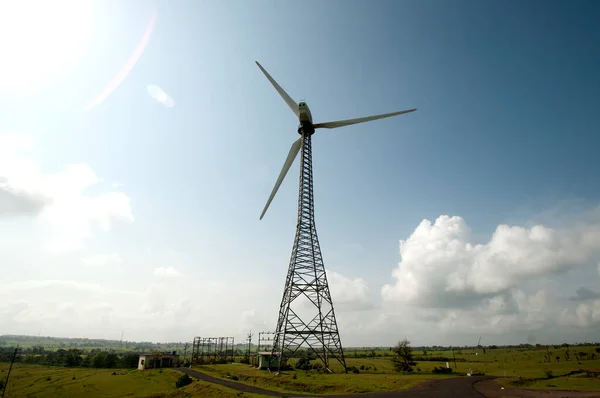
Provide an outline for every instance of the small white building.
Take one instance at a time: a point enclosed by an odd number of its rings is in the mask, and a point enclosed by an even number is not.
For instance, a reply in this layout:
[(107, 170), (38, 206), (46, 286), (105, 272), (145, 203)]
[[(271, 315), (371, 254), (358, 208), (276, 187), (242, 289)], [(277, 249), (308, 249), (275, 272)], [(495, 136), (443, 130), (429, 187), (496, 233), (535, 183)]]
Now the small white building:
[(140, 354), (138, 364), (138, 370), (152, 369), (155, 368), (171, 367), (176, 366), (179, 360), (179, 355), (176, 355), (176, 351), (173, 351), (172, 354), (164, 353), (144, 353)]
[[(264, 351), (262, 352), (258, 352), (258, 368), (262, 370), (265, 370), (269, 368), (269, 363), (272, 353), (269, 351)], [(277, 354), (277, 353), (273, 356), (273, 360), (271, 366), (272, 369), (276, 369), (279, 365), (279, 358)]]

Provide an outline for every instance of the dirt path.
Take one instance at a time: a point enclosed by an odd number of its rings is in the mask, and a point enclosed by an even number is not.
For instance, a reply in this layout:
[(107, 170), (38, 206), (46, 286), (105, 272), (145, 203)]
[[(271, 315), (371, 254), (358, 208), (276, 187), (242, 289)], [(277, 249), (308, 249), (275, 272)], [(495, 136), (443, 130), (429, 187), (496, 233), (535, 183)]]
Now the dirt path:
[(600, 392), (569, 391), (551, 390), (522, 389), (520, 388), (508, 388), (502, 389), (496, 380), (490, 379), (477, 381), (472, 387), (487, 398), (568, 398), (600, 398)]
[[(432, 398), (480, 398), (484, 396), (478, 392), (473, 388), (473, 384), (478, 381), (487, 379), (484, 377), (458, 377), (456, 378), (431, 380), (415, 388), (406, 390), (390, 392), (379, 392), (356, 394), (334, 395), (329, 396), (339, 398), (355, 398), (359, 397), (363, 398), (378, 397), (376, 398), (391, 397)], [(309, 395), (293, 393), (286, 393), (264, 389), (233, 381), (226, 380), (208, 375), (193, 369), (185, 368), (177, 368), (177, 370), (204, 381), (224, 386), (239, 391), (276, 397), (315, 397), (320, 395)]]

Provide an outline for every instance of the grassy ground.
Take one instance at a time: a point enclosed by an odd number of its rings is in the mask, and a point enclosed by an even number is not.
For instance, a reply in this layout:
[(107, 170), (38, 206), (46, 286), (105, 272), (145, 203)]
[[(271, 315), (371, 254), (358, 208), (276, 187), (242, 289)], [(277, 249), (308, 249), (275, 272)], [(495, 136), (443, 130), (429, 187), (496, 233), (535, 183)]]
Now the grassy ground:
[[(378, 358), (376, 359), (347, 359), (347, 365), (352, 366), (370, 368), (359, 373), (342, 373), (328, 374), (311, 371), (293, 370), (284, 372), (280, 375), (259, 370), (242, 364), (212, 365), (194, 366), (198, 370), (222, 378), (233, 379), (237, 378), (239, 382), (271, 390), (302, 393), (323, 394), (359, 393), (381, 391), (399, 390), (414, 387), (427, 380), (436, 377), (449, 377), (430, 374), (431, 369), (435, 366), (440, 366), (440, 363), (424, 363), (420, 373), (408, 375), (394, 372), (389, 358)], [(342, 369), (332, 363), (332, 369), (338, 372)]]
[(508, 378), (499, 380), (501, 385), (507, 388), (522, 388), (531, 389), (554, 390), (587, 391), (600, 391), (600, 379), (588, 377), (585, 372), (573, 375), (541, 379), (520, 379)]
[[(376, 358), (353, 358), (351, 354), (347, 356), (346, 364), (350, 367), (365, 368), (357, 374), (352, 373), (346, 374), (341, 373), (342, 368), (333, 361), (331, 365), (336, 374), (326, 374), (292, 370), (278, 376), (240, 364), (227, 365), (197, 366), (196, 369), (213, 375), (225, 378), (237, 377), (240, 382), (268, 389), (293, 392), (305, 392), (326, 394), (370, 392), (375, 391), (396, 390), (413, 387), (428, 379), (443, 377), (432, 373), (433, 367), (445, 367), (447, 362), (419, 361), (416, 366), (414, 374), (405, 375), (394, 372), (390, 357), (380, 356), (387, 353), (382, 350)], [(547, 350), (541, 347), (535, 349), (487, 349), (485, 355), (482, 349), (474, 350), (458, 350), (453, 354), (457, 357), (455, 376), (464, 375), (471, 369), (476, 372), (503, 377), (502, 383), (506, 387), (514, 387), (558, 390), (562, 389), (600, 391), (600, 379), (587, 377), (585, 373), (566, 377), (561, 376), (580, 369), (589, 370), (600, 369), (600, 356), (595, 360), (575, 360), (574, 351), (580, 352), (593, 353), (596, 347), (579, 347), (571, 348), (571, 359), (565, 362), (565, 348), (550, 349), (552, 361), (548, 363), (544, 360)], [(430, 351), (424, 357), (453, 357), (452, 351)], [(448, 364), (454, 369), (454, 363), (451, 359)], [(554, 378), (547, 378), (550, 371)], [(423, 352), (414, 352), (421, 357)]]
[[(140, 371), (136, 370), (119, 370), (47, 367), (43, 366), (14, 364), (5, 396), (10, 397), (50, 397), (54, 398), (79, 396), (86, 397), (192, 397), (236, 397), (238, 393), (228, 388), (199, 381), (195, 381), (190, 385), (179, 389), (175, 389), (175, 382), (182, 374), (177, 371), (169, 369)], [(5, 380), (8, 364), (0, 362), (0, 379)], [(243, 396), (252, 398), (259, 396), (245, 393)]]
[[(570, 359), (566, 360), (565, 347), (555, 348), (549, 348), (551, 362), (545, 362), (547, 352), (545, 347), (522, 349), (487, 349), (484, 355), (482, 350), (462, 350), (459, 354), (455, 353), (458, 358), (464, 358), (467, 362), (457, 362), (457, 370), (462, 373), (467, 372), (473, 359), (472, 369), (493, 376), (501, 376), (500, 384), (508, 388), (512, 387), (551, 390), (567, 390), (600, 391), (600, 378), (588, 376), (586, 371), (564, 376), (578, 370), (593, 370), (600, 371), (600, 355), (595, 351), (597, 347), (591, 346), (587, 347), (569, 347)], [(574, 353), (580, 351), (589, 354), (596, 353), (598, 359), (592, 360), (576, 360)], [(452, 351), (444, 352), (431, 352), (430, 355), (439, 355), (452, 357)]]
[[(237, 392), (224, 387), (197, 381), (182, 389), (175, 389), (175, 381), (182, 375), (178, 371), (168, 369), (148, 371), (51, 367), (15, 364), (6, 396), (49, 397), (84, 396), (91, 397), (134, 396), (169, 397), (222, 397), (237, 396)], [(354, 358), (352, 353), (347, 355), (347, 366), (359, 368), (359, 373), (342, 373), (339, 365), (332, 361), (333, 374), (291, 370), (278, 376), (240, 364), (194, 366), (199, 370), (218, 377), (229, 379), (237, 378), (239, 382), (277, 391), (327, 394), (354, 393), (403, 389), (413, 387), (429, 379), (443, 377), (432, 373), (434, 367), (446, 367), (446, 361), (428, 361), (418, 360), (413, 374), (401, 374), (394, 372), (388, 351), (381, 350), (375, 358)], [(550, 349), (552, 362), (545, 362), (546, 349), (541, 347), (536, 349), (487, 349), (485, 355), (482, 350), (456, 350), (457, 365), (454, 376), (466, 374), (471, 364), (474, 371), (501, 377), (500, 382), (506, 387), (513, 387), (564, 390), (600, 390), (600, 378), (585, 377), (585, 372), (566, 375), (577, 370), (600, 370), (600, 355), (594, 360), (577, 360), (573, 353), (582, 351), (592, 354), (596, 347), (572, 347), (570, 361), (565, 361), (565, 348)], [(452, 358), (452, 351), (428, 351), (426, 355), (416, 350), (417, 356)], [(0, 379), (5, 379), (8, 363), (0, 363)], [(451, 359), (448, 364), (454, 368), (454, 364)], [(253, 397), (247, 393), (244, 397)]]

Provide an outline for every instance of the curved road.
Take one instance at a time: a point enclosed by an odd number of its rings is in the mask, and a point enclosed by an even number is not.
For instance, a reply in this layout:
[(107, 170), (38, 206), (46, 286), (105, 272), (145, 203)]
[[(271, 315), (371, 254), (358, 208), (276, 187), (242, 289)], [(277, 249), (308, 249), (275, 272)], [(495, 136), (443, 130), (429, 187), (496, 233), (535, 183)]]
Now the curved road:
[[(400, 397), (423, 398), (443, 398), (447, 397), (474, 398), (480, 398), (484, 396), (478, 392), (473, 388), (473, 384), (477, 381), (490, 378), (491, 377), (480, 376), (476, 377), (461, 377), (446, 379), (434, 379), (417, 388), (399, 391), (340, 395), (329, 395), (336, 398), (377, 397)], [(275, 397), (325, 397), (325, 395), (304, 395), (293, 393), (286, 393), (264, 389), (245, 384), (210, 376), (193, 369), (185, 368), (178, 368), (176, 369), (191, 376), (207, 382), (221, 385), (242, 392), (258, 394)]]

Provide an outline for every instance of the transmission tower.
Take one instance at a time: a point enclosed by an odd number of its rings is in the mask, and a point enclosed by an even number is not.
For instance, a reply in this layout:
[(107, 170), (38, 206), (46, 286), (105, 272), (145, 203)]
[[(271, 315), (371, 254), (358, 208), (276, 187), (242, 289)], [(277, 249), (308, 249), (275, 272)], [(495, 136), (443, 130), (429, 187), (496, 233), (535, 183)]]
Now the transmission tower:
[(279, 359), (277, 367), (278, 373), (288, 360), (301, 346), (306, 345), (323, 363), (326, 369), (331, 372), (329, 365), (329, 358), (337, 359), (343, 367), (347, 371), (333, 306), (315, 226), (314, 213), (311, 135), (315, 132), (311, 125), (307, 126), (300, 125), (298, 132), (302, 137), (302, 145), (300, 169), (297, 226), (285, 287), (281, 302), (269, 369), (275, 357)]

